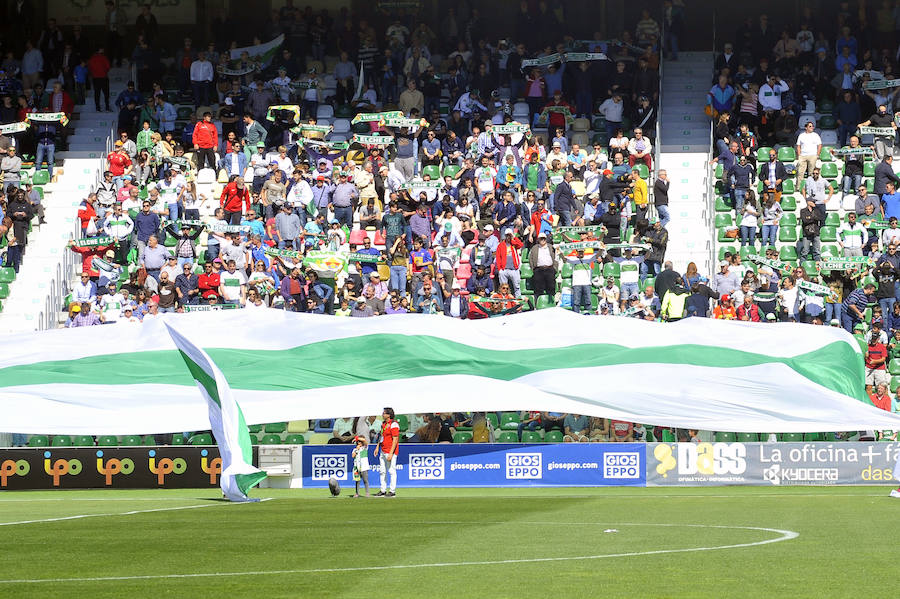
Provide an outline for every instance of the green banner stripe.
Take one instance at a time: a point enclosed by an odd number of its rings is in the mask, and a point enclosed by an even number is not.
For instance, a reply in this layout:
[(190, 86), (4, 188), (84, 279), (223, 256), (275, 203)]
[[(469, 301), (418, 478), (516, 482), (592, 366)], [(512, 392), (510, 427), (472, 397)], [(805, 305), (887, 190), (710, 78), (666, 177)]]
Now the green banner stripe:
[[(614, 344), (587, 344), (558, 348), (540, 348), (525, 350), (489, 350), (426, 335), (376, 334), (324, 341), (285, 350), (205, 349), (213, 361), (218, 364), (232, 387), (238, 389), (268, 391), (306, 390), (424, 376), (462, 374), (509, 380), (546, 370), (646, 363), (650, 372), (654, 363), (660, 364), (714, 367), (743, 367), (774, 363), (786, 364), (801, 375), (836, 392), (868, 402), (863, 386), (864, 370), (861, 356), (847, 343), (835, 342), (809, 353), (786, 358), (716, 346), (687, 344), (656, 347), (630, 348)], [(80, 359), (39, 362), (0, 369), (0, 378), (4, 387), (28, 385), (64, 384), (119, 385), (142, 384), (194, 385), (193, 379), (186, 370), (180, 356), (174, 349), (84, 357)], [(371, 360), (373, 355), (390, 357), (374, 369)]]

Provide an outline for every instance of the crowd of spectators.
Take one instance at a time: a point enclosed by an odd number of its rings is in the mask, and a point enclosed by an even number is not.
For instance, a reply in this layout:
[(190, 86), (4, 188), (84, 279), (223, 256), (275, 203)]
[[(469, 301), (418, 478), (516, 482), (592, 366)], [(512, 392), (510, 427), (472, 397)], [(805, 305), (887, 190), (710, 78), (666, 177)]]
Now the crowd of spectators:
[[(118, 110), (119, 134), (101, 182), (78, 208), (83, 237), (70, 245), (83, 259), (83, 274), (73, 293), (68, 326), (141, 321), (162, 312), (231, 307), (271, 308), (362, 317), (405, 312), (438, 313), (460, 318), (479, 318), (552, 305), (570, 306), (581, 311), (658, 318), (662, 302), (652, 283), (665, 261), (668, 178), (652, 163), (658, 93), (659, 27), (645, 10), (635, 30), (616, 40), (579, 40), (491, 39), (478, 29), (453, 27), (453, 11), (438, 28), (411, 15), (389, 15), (374, 19), (305, 11), (288, 6), (272, 13), (263, 40), (287, 35), (270, 63), (256, 61), (253, 48), (228, 52), (238, 44), (221, 38), (204, 45), (186, 37), (170, 66), (144, 60), (155, 52), (152, 11), (143, 10), (134, 29), (136, 77), (112, 102)], [(105, 110), (105, 95), (94, 95), (95, 110)], [(523, 4), (522, 21), (539, 17)], [(106, 64), (120, 60), (106, 47)], [(586, 247), (557, 251), (573, 241)], [(301, 22), (308, 36), (294, 36)]]

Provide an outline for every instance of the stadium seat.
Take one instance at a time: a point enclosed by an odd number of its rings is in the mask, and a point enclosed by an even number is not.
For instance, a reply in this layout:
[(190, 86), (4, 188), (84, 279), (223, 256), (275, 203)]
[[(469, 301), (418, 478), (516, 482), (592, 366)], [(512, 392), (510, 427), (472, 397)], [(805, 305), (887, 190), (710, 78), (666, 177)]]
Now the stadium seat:
[(287, 428), (287, 422), (280, 422), (278, 423), (269, 423), (264, 426), (264, 433), (280, 434), (285, 432)]
[(334, 110), (332, 106), (328, 104), (319, 104), (317, 108), (316, 117), (317, 120), (330, 119), (334, 117)]
[(642, 163), (636, 163), (634, 168), (638, 168), (640, 177), (645, 180), (649, 178), (649, 170), (646, 164)]
[(179, 433), (174, 433), (172, 437), (171, 444), (173, 445), (177, 445), (181, 446), (186, 444), (186, 440), (183, 434)]
[(300, 445), (305, 444), (305, 437), (301, 434), (290, 434), (284, 437), (284, 444), (293, 444)]
[(715, 437), (715, 442), (728, 442), (728, 443), (736, 441), (736, 437), (735, 433), (729, 432), (716, 432)]
[(82, 447), (87, 447), (94, 446), (94, 437), (87, 435), (80, 435), (73, 438), (73, 446)]
[(543, 440), (546, 443), (559, 443), (563, 442), (563, 433), (558, 430), (552, 430), (545, 433)]
[(780, 260), (785, 261), (797, 261), (798, 257), (796, 248), (792, 246), (785, 246), (780, 249), (779, 254)]
[(734, 225), (734, 220), (731, 213), (717, 213), (715, 216), (715, 222), (714, 227), (719, 228), (730, 227)]
[(728, 212), (732, 211), (734, 209), (734, 205), (730, 197), (731, 196), (724, 196), (720, 195), (716, 197), (715, 204), (715, 210), (717, 213)]
[(423, 167), (422, 172), (422, 176), (428, 175), (432, 180), (440, 180), (440, 169), (438, 165), (428, 165)]
[(786, 214), (795, 211), (797, 207), (797, 201), (795, 196), (791, 195), (782, 195), (781, 200), (781, 205)]
[(788, 194), (795, 193), (795, 185), (793, 179), (787, 179), (782, 183), (783, 193)]
[(504, 412), (501, 414), (500, 425), (501, 430), (517, 430), (520, 421), (520, 417), (518, 412)]
[(321, 419), (317, 420), (314, 428), (314, 432), (319, 433), (332, 433), (334, 428), (334, 419)]
[(518, 435), (516, 431), (503, 431), (498, 435), (497, 439), (497, 443), (518, 443)]
[(732, 246), (723, 246), (719, 248), (718, 256), (718, 260), (725, 260), (725, 254), (728, 253), (733, 254), (739, 251), (737, 246)]
[(821, 254), (824, 259), (831, 258), (840, 258), (842, 255), (841, 249), (839, 247), (836, 243), (826, 243), (821, 246)]
[(825, 437), (823, 433), (819, 432), (808, 432), (804, 434), (804, 441), (807, 442), (825, 441)]
[(471, 432), (463, 431), (457, 431), (453, 436), (453, 443), (468, 443), (472, 441), (473, 436)]
[(675, 442), (676, 440), (674, 434), (671, 429), (665, 428), (662, 432), (662, 442)]
[(794, 148), (789, 146), (786, 146), (778, 148), (777, 155), (779, 161), (786, 162), (792, 162), (796, 160), (796, 152)]
[(555, 307), (556, 305), (554, 300), (552, 296), (546, 295), (542, 295), (537, 298), (536, 303), (536, 309), (540, 310), (542, 309)]
[(539, 443), (543, 441), (543, 440), (539, 432), (533, 431), (523, 431), (521, 441), (524, 443)]
[(778, 241), (786, 243), (794, 243), (798, 241), (797, 228), (794, 226), (780, 226), (778, 232)]
[(783, 442), (803, 442), (803, 433), (783, 433), (779, 435), (779, 440)]
[(815, 274), (818, 270), (816, 262), (812, 260), (806, 260), (801, 263), (801, 266), (807, 274)]
[(764, 146), (757, 149), (757, 162), (762, 163), (768, 162), (769, 158), (769, 151), (773, 148), (766, 146)]
[(823, 162), (820, 168), (821, 176), (827, 179), (836, 179), (839, 175), (837, 164), (833, 162)]
[[(823, 226), (820, 231), (820, 236), (821, 242), (837, 242), (837, 231), (835, 227), (831, 226)], [(837, 216), (837, 214), (834, 215)]]
[(248, 428), (250, 433), (257, 434), (263, 431), (262, 430), (263, 425), (259, 424), (254, 424), (256, 425), (249, 425)]
[(189, 444), (194, 446), (207, 445), (215, 445), (212, 435), (207, 433), (203, 434), (197, 434), (192, 436), (189, 440)]
[(52, 439), (51, 446), (56, 447), (69, 447), (73, 445), (73, 441), (71, 437), (67, 435), (55, 435)]
[(830, 114), (824, 114), (820, 119), (818, 124), (820, 129), (827, 130), (832, 130), (837, 128), (836, 119)]
[[(157, 444), (155, 437), (152, 435), (146, 435), (142, 437), (141, 445), (146, 446), (156, 446)], [(173, 438), (177, 436), (182, 436), (177, 433), (173, 435)]]
[(50, 177), (48, 172), (44, 170), (40, 170), (35, 173), (32, 179), (33, 185), (47, 185), (50, 181)]
[(8, 283), (0, 283), (0, 299), (5, 299), (9, 297), (9, 287)]
[(49, 439), (47, 435), (39, 435), (31, 435), (28, 441), (28, 447), (46, 447), (50, 445)]
[(839, 214), (833, 212), (826, 214), (825, 226), (832, 227), (839, 227), (841, 223)]
[(251, 445), (259, 445), (259, 441), (258, 436), (254, 434), (250, 434), (249, 437), (250, 437)]
[(353, 230), (350, 234), (349, 240), (349, 244), (362, 245), (367, 237), (367, 233), (364, 229)]
[(97, 445), (103, 447), (107, 447), (118, 446), (119, 442), (117, 437), (112, 435), (104, 435), (98, 437)]
[(323, 433), (314, 433), (309, 436), (308, 440), (308, 444), (327, 444), (328, 440), (333, 436), (331, 434)]
[(897, 388), (900, 387), (900, 376), (892, 376), (890, 380), (890, 386), (891, 392), (892, 394), (896, 393)]
[(401, 414), (396, 416), (397, 421), (401, 432), (405, 432), (408, 430), (409, 424), (408, 416), (404, 414)]
[(454, 177), (461, 170), (460, 166), (453, 164), (449, 164), (443, 168), (442, 176), (446, 177), (447, 176)]
[(14, 281), (16, 276), (15, 270), (11, 267), (2, 267), (0, 270), (0, 283), (8, 284)]
[(137, 435), (128, 435), (122, 437), (121, 441), (121, 445), (131, 447), (138, 446), (142, 446), (142, 438)]
[[(533, 278), (533, 270), (530, 264), (524, 261), (528, 258), (524, 256), (522, 258), (523, 262), (520, 266), (520, 275), (521, 279), (526, 280)], [(471, 275), (471, 265), (467, 265), (468, 267), (468, 276), (464, 276), (461, 274), (457, 274), (462, 278), (469, 278)]]
[(783, 214), (780, 224), (780, 228), (786, 228), (796, 227), (798, 222), (798, 216), (794, 213)]
[(485, 416), (491, 428), (495, 430), (499, 428), (499, 420), (495, 412), (486, 412)]
[(759, 441), (759, 437), (758, 437), (757, 433), (736, 433), (736, 441), (743, 443), (755, 442)]
[(260, 440), (260, 445), (276, 445), (281, 444), (281, 437), (276, 434), (265, 434)]
[(614, 262), (606, 262), (603, 267), (603, 277), (610, 277), (619, 278), (621, 272), (619, 263)]
[(718, 179), (722, 179), (724, 174), (724, 168), (722, 164), (717, 162), (715, 170), (715, 178)]
[(888, 364), (888, 370), (891, 375), (900, 375), (900, 359), (892, 359)]

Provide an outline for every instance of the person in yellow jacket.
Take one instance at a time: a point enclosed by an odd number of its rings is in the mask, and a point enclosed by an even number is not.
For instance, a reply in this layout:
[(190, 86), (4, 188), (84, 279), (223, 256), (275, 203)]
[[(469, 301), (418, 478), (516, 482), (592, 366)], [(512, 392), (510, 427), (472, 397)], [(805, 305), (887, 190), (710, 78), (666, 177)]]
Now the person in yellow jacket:
[(663, 300), (660, 315), (662, 320), (671, 322), (679, 320), (685, 316), (686, 310), (686, 303), (691, 293), (681, 285), (677, 285), (665, 293)]
[(629, 194), (635, 204), (636, 214), (637, 221), (646, 219), (649, 206), (648, 186), (646, 181), (642, 179), (638, 168), (633, 168), (631, 174), (631, 182)]

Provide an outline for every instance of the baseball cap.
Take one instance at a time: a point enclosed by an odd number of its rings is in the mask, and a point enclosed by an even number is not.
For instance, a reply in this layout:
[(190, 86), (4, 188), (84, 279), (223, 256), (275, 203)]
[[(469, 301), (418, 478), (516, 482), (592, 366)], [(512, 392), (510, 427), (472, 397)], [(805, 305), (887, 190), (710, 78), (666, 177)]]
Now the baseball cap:
[(776, 317), (774, 313), (767, 313), (766, 316), (766, 320), (771, 321), (775, 321), (776, 319)]
[(80, 312), (81, 310), (81, 309), (80, 305), (74, 305), (71, 310), (74, 312)]
[(544, 232), (540, 232), (537, 237), (540, 238), (547, 238), (547, 236)]
[(726, 302), (731, 300), (731, 298), (729, 294), (723, 294), (720, 299), (721, 302)]
[(730, 263), (726, 260), (722, 260), (719, 264), (720, 267), (724, 266), (728, 266)]
[(257, 143), (257, 148), (265, 148), (265, 143), (261, 141)]
[(123, 142), (120, 140), (116, 140), (115, 144), (113, 145), (118, 146), (123, 146)]
[(108, 250), (105, 252), (105, 256), (108, 258), (114, 258), (115, 256), (115, 252), (112, 250)]
[(865, 325), (861, 323), (859, 323), (855, 325), (853, 329), (854, 331), (859, 330), (865, 331)]
[(614, 174), (613, 173), (613, 171), (609, 169), (605, 169), (603, 172), (604, 177), (605, 176)]
[(559, 141), (555, 141), (554, 143), (553, 141), (552, 147), (561, 147), (561, 143)]
[(494, 228), (492, 224), (488, 224), (484, 226), (484, 230), (487, 231), (494, 231)]

